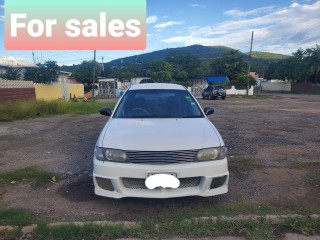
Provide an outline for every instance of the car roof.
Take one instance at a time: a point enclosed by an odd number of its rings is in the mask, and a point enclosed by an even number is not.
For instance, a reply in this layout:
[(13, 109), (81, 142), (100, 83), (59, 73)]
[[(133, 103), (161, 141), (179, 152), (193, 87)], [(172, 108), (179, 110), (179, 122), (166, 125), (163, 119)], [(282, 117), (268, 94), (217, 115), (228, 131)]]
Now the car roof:
[(186, 90), (186, 88), (180, 85), (175, 84), (161, 83), (147, 83), (143, 84), (139, 84), (133, 85), (128, 89), (131, 90), (138, 90), (155, 89), (162, 89), (179, 90)]

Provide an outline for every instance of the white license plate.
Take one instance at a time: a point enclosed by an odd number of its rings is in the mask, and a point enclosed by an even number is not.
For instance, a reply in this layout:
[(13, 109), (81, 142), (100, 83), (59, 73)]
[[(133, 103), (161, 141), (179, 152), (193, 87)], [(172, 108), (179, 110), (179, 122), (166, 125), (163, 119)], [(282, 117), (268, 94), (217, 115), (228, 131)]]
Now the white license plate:
[(177, 178), (177, 173), (171, 172), (150, 172), (152, 173), (147, 173), (147, 177), (149, 177), (153, 175), (160, 174), (166, 174), (171, 175)]

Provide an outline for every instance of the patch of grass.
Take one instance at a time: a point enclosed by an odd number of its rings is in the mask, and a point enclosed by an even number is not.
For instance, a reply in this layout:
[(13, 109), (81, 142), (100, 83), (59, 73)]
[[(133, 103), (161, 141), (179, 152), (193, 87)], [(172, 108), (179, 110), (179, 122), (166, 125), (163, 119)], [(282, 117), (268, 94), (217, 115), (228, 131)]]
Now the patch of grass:
[(126, 236), (126, 232), (123, 227), (119, 225), (105, 226), (100, 226), (92, 224), (87, 224), (83, 226), (77, 226), (72, 224), (60, 225), (62, 226), (49, 227), (44, 224), (39, 224), (35, 230), (33, 234), (33, 239), (38, 240), (64, 240), (64, 239), (68, 240), (89, 239), (87, 240), (96, 239), (112, 239)]
[(104, 103), (93, 101), (84, 102), (62, 101), (13, 101), (9, 102), (5, 102), (0, 104), (0, 122), (8, 122), (12, 121), (37, 117), (41, 116), (45, 116), (61, 114), (87, 114), (98, 113), (101, 107), (107, 107), (114, 108), (115, 103)]
[(202, 203), (201, 206), (194, 205), (191, 209), (182, 205), (178, 206), (168, 206), (164, 207), (161, 213), (158, 217), (161, 221), (171, 221), (178, 222), (184, 219), (189, 219), (197, 217), (218, 216), (234, 216), (242, 214), (254, 214), (258, 215), (275, 214), (279, 214), (279, 212), (284, 214), (289, 213), (293, 213), (294, 210), (280, 209), (274, 206), (267, 203), (260, 203), (244, 201), (239, 200), (235, 203), (213, 202)]
[(248, 95), (250, 96), (244, 95), (228, 95), (228, 97), (233, 98), (249, 99), (266, 99), (273, 98), (273, 96), (267, 95)]
[(289, 168), (294, 169), (309, 169), (311, 173), (310, 174), (310, 180), (316, 183), (320, 183), (320, 162), (297, 162), (299, 163), (294, 163), (289, 165)]
[(21, 209), (15, 209), (9, 208), (11, 209), (4, 209), (0, 210), (0, 225), (7, 226), (26, 226), (35, 223), (35, 214), (29, 211)]
[(290, 229), (294, 231), (308, 235), (314, 235), (320, 233), (320, 223), (319, 219), (314, 219), (308, 218), (310, 219), (296, 220), (289, 220), (285, 222), (281, 223), (278, 224), (281, 226)]
[(316, 168), (320, 168), (320, 161), (318, 162), (298, 162), (288, 165), (289, 168), (295, 169), (299, 169), (312, 168), (312, 169)]
[(137, 227), (126, 229), (119, 225), (100, 226), (92, 224), (88, 224), (83, 226), (77, 226), (72, 224), (50, 227), (44, 224), (38, 225), (33, 234), (33, 239), (38, 240), (58, 240), (93, 239), (135, 238), (141, 238), (145, 239), (156, 238), (166, 238), (170, 239), (175, 237), (186, 238), (192, 238), (215, 237), (224, 235), (235, 236), (242, 236), (248, 239), (264, 239), (268, 240), (277, 239), (275, 234), (276, 230), (282, 232), (296, 232), (306, 234), (317, 234), (320, 230), (319, 221), (309, 219), (307, 220), (294, 220), (276, 224), (272, 224), (265, 221), (220, 221), (216, 222), (208, 221), (199, 223), (182, 221), (164, 221), (160, 222), (148, 221), (141, 221)]
[(316, 172), (318, 173), (313, 173), (312, 176), (313, 180), (316, 182), (320, 183), (320, 172)]
[(10, 183), (14, 181), (18, 182), (23, 181), (33, 181), (33, 186), (36, 187), (43, 187), (47, 185), (50, 181), (53, 176), (57, 176), (54, 173), (46, 171), (39, 167), (35, 166), (32, 166), (28, 167), (7, 172), (0, 172), (0, 184), (6, 184)]
[(21, 238), (19, 238), (22, 234), (21, 230), (22, 229), (18, 228), (10, 231), (3, 231), (1, 232), (0, 230), (0, 239), (7, 240), (14, 240), (12, 239), (16, 240)]
[(261, 167), (260, 160), (250, 157), (248, 157), (244, 159), (233, 159), (233, 160), (228, 162), (228, 166), (230, 171), (235, 174), (236, 177), (240, 179), (244, 179), (248, 178), (250, 173), (254, 168)]

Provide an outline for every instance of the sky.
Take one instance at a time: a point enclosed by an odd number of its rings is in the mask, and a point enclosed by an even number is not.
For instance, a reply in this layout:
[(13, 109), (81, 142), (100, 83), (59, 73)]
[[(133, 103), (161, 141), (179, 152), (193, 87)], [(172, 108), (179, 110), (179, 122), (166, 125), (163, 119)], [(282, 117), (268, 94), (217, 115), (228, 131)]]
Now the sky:
[[(253, 1), (245, 0), (147, 0), (147, 46), (145, 50), (133, 51), (97, 51), (97, 61), (101, 62), (103, 57), (105, 63), (120, 58), (169, 48), (182, 47), (197, 44), (208, 46), (227, 46), (245, 52), (249, 52), (250, 46), (251, 34), (254, 30), (253, 51), (263, 51), (290, 55), (300, 48), (304, 49), (314, 47), (320, 43), (320, 0), (257, 0)], [(93, 60), (93, 51), (80, 50), (64, 51), (54, 50), (56, 51), (33, 51), (36, 61), (42, 63), (48, 60), (55, 60), (60, 65), (69, 65), (78, 64), (85, 60)], [(32, 51), (7, 51), (4, 46), (4, 18), (5, 4), (4, 0), (0, 0), (0, 64), (11, 65), (27, 65), (32, 64)]]

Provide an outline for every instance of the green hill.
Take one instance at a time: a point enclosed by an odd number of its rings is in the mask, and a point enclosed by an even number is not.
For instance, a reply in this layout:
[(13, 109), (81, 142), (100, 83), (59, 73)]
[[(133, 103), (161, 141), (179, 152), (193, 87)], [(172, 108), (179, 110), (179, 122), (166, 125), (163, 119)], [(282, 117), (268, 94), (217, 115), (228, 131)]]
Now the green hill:
[(110, 62), (106, 63), (106, 67), (108, 67), (123, 64), (125, 65), (137, 62), (145, 62), (164, 59), (168, 54), (172, 53), (189, 54), (197, 56), (200, 60), (207, 61), (211, 60), (213, 58), (218, 57), (222, 55), (231, 51), (237, 51), (231, 48), (220, 46), (208, 46), (196, 45), (192, 45), (192, 46), (176, 48), (170, 48), (166, 49), (138, 55), (117, 59)]
[[(251, 55), (252, 55), (253, 58), (269, 60), (279, 60), (288, 58), (291, 57), (286, 55), (273, 53), (267, 52), (259, 52), (253, 51)], [(244, 53), (247, 55), (249, 55), (249, 52)]]

